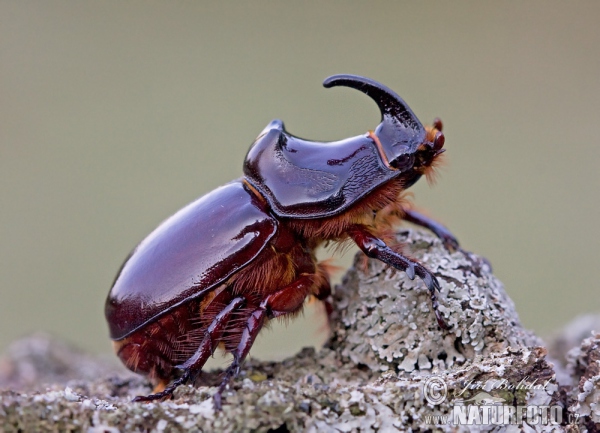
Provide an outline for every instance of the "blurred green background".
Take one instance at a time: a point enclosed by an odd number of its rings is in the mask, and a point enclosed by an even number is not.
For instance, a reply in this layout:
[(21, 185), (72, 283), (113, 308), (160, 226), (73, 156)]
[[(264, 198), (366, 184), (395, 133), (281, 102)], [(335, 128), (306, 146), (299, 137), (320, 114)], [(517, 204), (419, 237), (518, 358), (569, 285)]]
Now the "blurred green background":
[[(334, 73), (352, 73), (373, 77), (400, 93), (425, 124), (438, 115), (444, 121), (449, 164), (434, 189), (423, 181), (413, 189), (417, 203), (451, 228), (466, 248), (487, 257), (515, 302), (523, 323), (543, 336), (580, 313), (600, 311), (597, 276), (600, 253), (600, 199), (600, 153), (598, 123), (600, 112), (600, 2), (282, 2), (222, 3), (129, 1), (78, 2), (0, 1), (0, 351), (11, 341), (34, 330), (47, 330), (94, 352), (110, 352), (103, 312), (104, 301), (116, 271), (131, 248), (165, 218), (195, 198), (240, 175), (243, 158), (252, 140), (272, 118), (282, 118), (290, 132), (309, 139), (333, 140), (363, 133), (379, 123), (378, 108), (355, 90), (321, 88), (322, 79)], [(302, 319), (263, 333), (252, 355), (277, 359), (323, 340), (323, 316), (310, 307)], [(351, 253), (340, 262), (348, 265)]]

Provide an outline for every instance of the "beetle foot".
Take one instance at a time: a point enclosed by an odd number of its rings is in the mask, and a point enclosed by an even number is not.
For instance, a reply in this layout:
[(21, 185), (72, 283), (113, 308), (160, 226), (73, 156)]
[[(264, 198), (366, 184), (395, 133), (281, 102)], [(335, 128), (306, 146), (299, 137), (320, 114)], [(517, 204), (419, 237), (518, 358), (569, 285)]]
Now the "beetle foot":
[(451, 233), (447, 232), (443, 233), (436, 233), (436, 234), (440, 239), (446, 250), (452, 253), (456, 251), (462, 251), (462, 250), (459, 245), (458, 241)]
[(222, 393), (219, 389), (213, 396), (213, 402), (214, 410), (218, 412), (220, 412), (222, 409)]
[(215, 411), (222, 411), (222, 395), (225, 390), (233, 378), (239, 374), (240, 368), (240, 363), (239, 358), (234, 356), (234, 359), (231, 365), (227, 369), (224, 374), (222, 381), (217, 391), (213, 396), (213, 402)]
[(183, 375), (178, 379), (174, 381), (167, 387), (163, 391), (145, 396), (138, 396), (133, 399), (132, 402), (150, 402), (158, 400), (165, 400), (168, 398), (172, 398), (174, 392), (177, 387), (186, 383), (190, 379), (190, 375), (189, 371), (185, 371)]
[(406, 272), (406, 275), (412, 280), (416, 275), (423, 280), (430, 292), (432, 307), (435, 313), (438, 325), (445, 330), (450, 328), (443, 319), (439, 310), (439, 305), (437, 295), (440, 291), (440, 287), (438, 282), (434, 275), (422, 265), (412, 260), (393, 250), (380, 239), (371, 234), (365, 227), (356, 225), (347, 232), (350, 236), (367, 256), (381, 261), (399, 270)]
[(431, 272), (421, 265), (417, 264), (416, 269), (417, 275), (420, 277), (427, 287), (429, 291), (433, 310), (435, 314), (438, 325), (442, 330), (447, 330), (451, 328), (446, 322), (442, 316), (439, 310), (439, 303), (437, 295), (440, 293), (441, 288), (437, 279)]
[(447, 250), (452, 253), (461, 249), (458, 241), (454, 235), (445, 226), (423, 214), (413, 209), (404, 209), (404, 219), (412, 223), (425, 228), (431, 231), (439, 238), (446, 249)]
[(492, 266), (488, 259), (484, 257), (478, 256), (470, 252), (466, 251), (459, 247), (458, 251), (460, 251), (469, 261), (471, 263), (474, 274), (478, 277), (481, 277), (481, 272), (484, 266), (488, 267), (490, 272), (492, 272)]

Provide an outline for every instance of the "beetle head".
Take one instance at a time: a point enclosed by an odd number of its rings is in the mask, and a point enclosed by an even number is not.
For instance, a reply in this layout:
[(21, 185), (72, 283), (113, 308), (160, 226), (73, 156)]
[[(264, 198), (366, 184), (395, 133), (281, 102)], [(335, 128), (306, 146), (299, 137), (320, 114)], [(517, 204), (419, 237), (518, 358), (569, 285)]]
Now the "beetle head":
[(323, 85), (327, 88), (338, 86), (344, 86), (356, 89), (371, 97), (377, 104), (381, 112), (382, 118), (381, 122), (370, 136), (374, 140), (385, 163), (391, 168), (400, 172), (410, 186), (423, 174), (427, 175), (432, 171), (436, 157), (443, 152), (444, 137), (441, 131), (443, 123), (437, 118), (432, 127), (426, 129), (405, 102), (393, 91), (380, 83), (365, 77), (344, 74), (331, 76), (324, 81)]
[(436, 118), (431, 127), (426, 127), (426, 136), (424, 142), (420, 145), (417, 148), (412, 168), (404, 175), (406, 187), (410, 186), (424, 174), (430, 184), (435, 183), (436, 171), (435, 169), (444, 163), (442, 155), (445, 151), (443, 147), (445, 140), (442, 130), (442, 123), (440, 119)]

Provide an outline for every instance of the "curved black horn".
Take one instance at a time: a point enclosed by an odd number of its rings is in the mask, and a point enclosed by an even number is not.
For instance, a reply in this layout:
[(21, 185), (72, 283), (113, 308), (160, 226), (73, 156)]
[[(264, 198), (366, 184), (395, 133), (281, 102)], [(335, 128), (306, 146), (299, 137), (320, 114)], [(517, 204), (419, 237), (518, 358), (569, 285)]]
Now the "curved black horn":
[(332, 75), (323, 81), (323, 87), (329, 88), (337, 86), (344, 86), (356, 89), (371, 97), (377, 104), (381, 112), (382, 118), (381, 125), (377, 129), (380, 139), (388, 139), (392, 140), (391, 146), (399, 144), (420, 144), (423, 140), (425, 136), (425, 130), (422, 124), (404, 101), (393, 91), (387, 87), (375, 81), (365, 77), (347, 74)]

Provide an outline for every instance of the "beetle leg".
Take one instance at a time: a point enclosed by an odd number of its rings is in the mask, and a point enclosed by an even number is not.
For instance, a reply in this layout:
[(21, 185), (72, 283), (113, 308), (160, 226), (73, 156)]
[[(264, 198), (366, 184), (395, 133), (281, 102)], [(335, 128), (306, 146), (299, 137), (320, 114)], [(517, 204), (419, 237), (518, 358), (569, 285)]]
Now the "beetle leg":
[(167, 387), (162, 391), (158, 393), (152, 394), (145, 396), (138, 396), (133, 399), (132, 402), (149, 402), (157, 400), (161, 400), (168, 397), (171, 397), (173, 393), (178, 386), (186, 383), (191, 377), (190, 371), (185, 370), (181, 377), (174, 381)]
[[(267, 296), (259, 305), (266, 310), (267, 317), (270, 319), (297, 312), (302, 306), (306, 297), (310, 294), (314, 285), (315, 274), (302, 274), (300, 277), (288, 285)], [(320, 287), (319, 290), (326, 290)]]
[(316, 267), (316, 271), (313, 278), (315, 283), (311, 291), (315, 298), (319, 300), (324, 301), (331, 296), (331, 292), (330, 275), (338, 269), (338, 268), (331, 264), (330, 259), (317, 263)]
[(317, 277), (321, 277), (316, 286), (312, 288), (312, 295), (323, 304), (327, 320), (327, 331), (329, 332), (332, 327), (333, 306), (331, 300), (331, 287), (329, 279), (329, 273), (327, 269), (327, 264), (319, 263), (317, 266)]
[(450, 329), (443, 319), (438, 309), (439, 305), (437, 295), (441, 289), (435, 276), (422, 265), (396, 252), (386, 245), (384, 241), (371, 234), (367, 229), (361, 226), (355, 226), (347, 232), (365, 254), (369, 257), (374, 258), (405, 272), (410, 279), (414, 279), (415, 273), (423, 281), (429, 290), (433, 309), (439, 326), (443, 329)]
[[(311, 274), (302, 274), (297, 280), (264, 298), (259, 307), (252, 312), (249, 317), (242, 332), (238, 346), (232, 351), (233, 359), (232, 363), (226, 370), (219, 388), (213, 397), (215, 409), (219, 411), (222, 407), (222, 394), (225, 390), (232, 379), (238, 375), (242, 363), (249, 352), (258, 334), (264, 323), (265, 319), (280, 317), (286, 314), (291, 314), (300, 310), (306, 298), (311, 292), (315, 283), (315, 279), (319, 279), (319, 275)], [(323, 287), (316, 289), (323, 295), (330, 292)]]
[(215, 410), (221, 410), (222, 406), (222, 394), (232, 379), (238, 375), (241, 364), (249, 352), (259, 331), (262, 327), (268, 311), (262, 306), (252, 312), (242, 332), (240, 341), (236, 349), (232, 352), (233, 360), (225, 372), (219, 387), (213, 398)]
[(245, 303), (245, 299), (241, 297), (237, 297), (230, 302), (213, 320), (207, 329), (203, 339), (195, 353), (183, 364), (176, 366), (176, 368), (183, 370), (182, 376), (173, 382), (162, 391), (157, 393), (146, 396), (138, 396), (132, 401), (137, 402), (145, 402), (157, 400), (172, 396), (173, 393), (178, 386), (184, 384), (197, 375), (208, 359), (214, 352), (232, 313)]
[(443, 243), (447, 250), (451, 251), (455, 251), (459, 249), (459, 243), (455, 236), (444, 226), (438, 222), (412, 209), (407, 209), (403, 209), (404, 213), (403, 219), (412, 223), (418, 225), (427, 229), (434, 233)]
[(479, 275), (479, 271), (483, 265), (487, 265), (491, 269), (491, 264), (486, 258), (482, 257), (473, 256), (473, 254), (460, 248), (458, 241), (447, 228), (438, 222), (412, 209), (404, 209), (404, 219), (412, 223), (428, 229), (434, 233), (437, 237), (441, 239), (446, 249), (452, 252), (455, 251), (459, 251), (466, 255), (475, 267), (476, 274)]
[(232, 313), (245, 303), (245, 299), (241, 297), (237, 297), (230, 302), (215, 318), (207, 329), (203, 339), (200, 345), (192, 357), (191, 357), (184, 363), (175, 367), (184, 370), (190, 370), (195, 371), (201, 369), (207, 360), (214, 352)]

